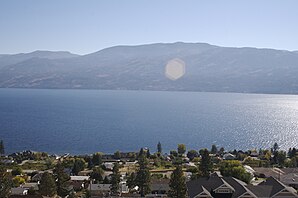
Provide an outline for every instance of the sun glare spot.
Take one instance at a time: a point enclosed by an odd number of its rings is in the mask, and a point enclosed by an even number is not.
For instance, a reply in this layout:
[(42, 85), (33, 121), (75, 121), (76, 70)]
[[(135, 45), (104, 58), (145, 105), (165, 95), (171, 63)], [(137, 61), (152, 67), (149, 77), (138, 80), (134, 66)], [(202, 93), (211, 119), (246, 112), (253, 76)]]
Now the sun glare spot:
[(185, 73), (185, 62), (182, 60), (178, 58), (175, 58), (171, 60), (167, 63), (165, 70), (165, 76), (170, 79), (172, 80), (176, 80), (182, 77)]

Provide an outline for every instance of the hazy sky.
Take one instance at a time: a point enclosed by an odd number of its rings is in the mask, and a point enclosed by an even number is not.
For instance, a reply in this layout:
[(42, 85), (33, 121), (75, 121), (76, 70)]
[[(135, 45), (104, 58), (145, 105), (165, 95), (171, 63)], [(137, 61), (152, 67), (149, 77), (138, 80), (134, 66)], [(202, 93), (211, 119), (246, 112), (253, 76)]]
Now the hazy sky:
[(0, 53), (11, 53), (28, 52), (36, 50), (61, 50), (70, 51), (74, 53), (83, 54), (94, 52), (106, 47), (117, 45), (130, 45), (161, 42), (174, 42), (178, 41), (189, 42), (203, 42), (223, 46), (244, 46), (293, 50), (298, 50), (298, 0), (292, 0), (175, 0), (80, 0), (0, 0)]

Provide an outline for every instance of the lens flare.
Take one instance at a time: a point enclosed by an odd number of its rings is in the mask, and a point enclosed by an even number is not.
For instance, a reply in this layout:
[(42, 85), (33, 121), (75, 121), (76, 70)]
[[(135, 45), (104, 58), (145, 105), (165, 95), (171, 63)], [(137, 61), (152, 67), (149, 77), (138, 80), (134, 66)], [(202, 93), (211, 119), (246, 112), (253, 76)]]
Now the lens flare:
[(175, 58), (169, 61), (168, 62), (165, 69), (165, 76), (170, 79), (172, 80), (176, 80), (182, 77), (185, 73), (185, 62), (182, 60), (178, 58)]

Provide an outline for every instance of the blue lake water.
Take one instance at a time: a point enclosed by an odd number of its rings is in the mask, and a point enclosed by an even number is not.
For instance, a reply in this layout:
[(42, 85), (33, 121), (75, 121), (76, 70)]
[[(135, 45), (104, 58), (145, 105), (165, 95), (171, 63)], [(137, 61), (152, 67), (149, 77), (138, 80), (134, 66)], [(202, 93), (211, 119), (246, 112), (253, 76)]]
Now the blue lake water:
[(188, 149), (199, 149), (205, 147), (210, 148), (212, 144), (223, 146), (228, 149), (270, 148), (275, 141), (283, 148), (298, 147), (298, 96), (288, 95), (271, 95), (249, 94), (219, 93), (173, 92), (131, 91), (74, 90), (45, 90), (23, 89), (0, 89), (0, 139), (4, 140), (7, 153), (28, 149), (36, 151), (45, 151), (51, 153), (65, 153), (80, 154), (98, 152), (112, 153), (117, 150), (124, 151), (136, 151), (143, 147), (148, 147), (154, 153), (156, 149), (156, 144), (160, 141), (165, 152), (176, 148), (178, 143), (185, 143)]

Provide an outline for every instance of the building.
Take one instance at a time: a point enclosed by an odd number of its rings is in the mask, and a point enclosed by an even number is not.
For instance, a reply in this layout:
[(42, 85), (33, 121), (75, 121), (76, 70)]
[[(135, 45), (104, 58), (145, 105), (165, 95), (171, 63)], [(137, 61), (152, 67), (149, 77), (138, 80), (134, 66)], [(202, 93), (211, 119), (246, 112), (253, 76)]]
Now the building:
[(168, 179), (153, 179), (150, 184), (151, 193), (153, 194), (157, 194), (162, 195), (167, 194), (170, 189), (169, 184), (170, 180)]
[(257, 167), (259, 168), (254, 168), (255, 172), (254, 171), (254, 175), (258, 177), (265, 178), (273, 177), (281, 182), (286, 185), (292, 187), (296, 189), (298, 189), (298, 168), (281, 168), (283, 169), (275, 168), (261, 168)]
[(19, 187), (11, 188), (11, 195), (26, 195), (28, 194), (28, 190), (31, 189), (35, 190), (36, 192), (38, 189), (38, 183), (26, 183), (24, 184)]
[(90, 188), (91, 194), (91, 196), (94, 196), (105, 197), (110, 195), (110, 192), (111, 184), (91, 184)]
[(236, 156), (230, 153), (227, 153), (223, 155), (223, 160), (235, 160), (236, 158)]
[(265, 181), (256, 186), (250, 185), (247, 187), (258, 197), (262, 197), (277, 198), (281, 198), (283, 197), (288, 198), (292, 198), (298, 197), (297, 191), (294, 188), (287, 186), (276, 179), (272, 177), (270, 177)]
[(188, 197), (193, 198), (239, 198), (237, 197), (246, 198), (259, 198), (257, 197), (264, 198), (278, 197), (293, 198), (298, 197), (296, 191), (292, 188), (285, 185), (272, 177), (269, 178), (265, 181), (257, 185), (249, 185), (235, 178), (231, 177), (222, 177), (216, 173), (212, 173), (209, 178), (200, 178), (187, 182)]
[(71, 184), (74, 190), (78, 191), (79, 190), (83, 190), (81, 189), (87, 188), (90, 182), (90, 176), (70, 176)]

